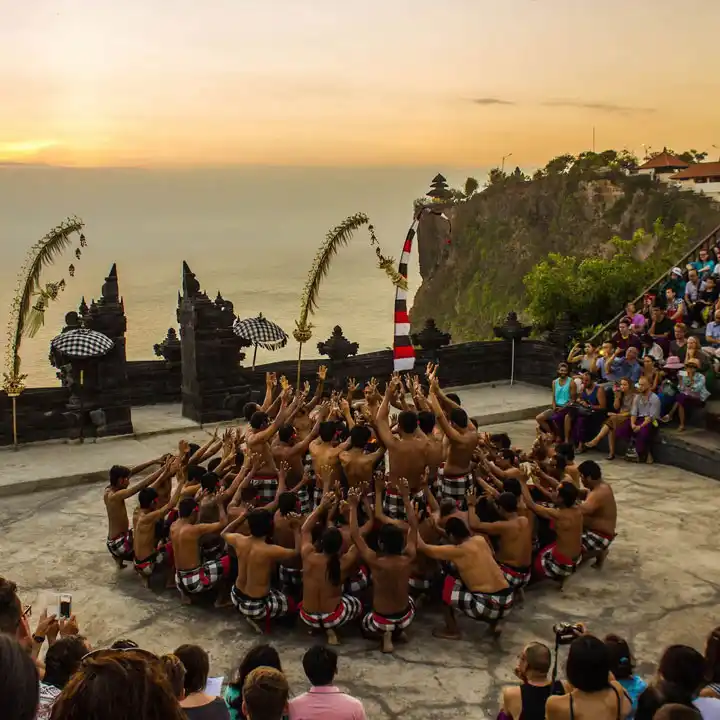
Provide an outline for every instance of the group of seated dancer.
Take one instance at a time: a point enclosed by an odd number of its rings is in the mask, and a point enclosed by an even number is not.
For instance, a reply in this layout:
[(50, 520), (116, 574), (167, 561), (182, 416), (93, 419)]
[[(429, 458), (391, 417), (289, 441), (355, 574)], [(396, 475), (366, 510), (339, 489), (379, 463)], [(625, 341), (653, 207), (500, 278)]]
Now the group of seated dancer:
[[(382, 394), (375, 379), (366, 384), (362, 399), (355, 400), (357, 385), (350, 379), (346, 391), (324, 395), (325, 369), (321, 368), (312, 399), (307, 385), (295, 395), (285, 379), (268, 375), (264, 404), (247, 406), (248, 427), (229, 429), (200, 447), (180, 441), (177, 452), (133, 469), (113, 466), (104, 496), (109, 522), (107, 547), (120, 568), (130, 561), (144, 582), (164, 573), (167, 584), (176, 586), (184, 604), (211, 591), (217, 605), (232, 604), (258, 633), (268, 629), (272, 619), (298, 615), (304, 623), (336, 645), (338, 628), (359, 618), (363, 635), (381, 640), (382, 651), (390, 653), (414, 619), (418, 602), (442, 601), (446, 624), (435, 635), (455, 640), (460, 637), (455, 611), (488, 623), (494, 635), (529, 583), (547, 578), (562, 584), (585, 559), (595, 558), (600, 568), (615, 536), (616, 510), (613, 492), (592, 460), (575, 466), (571, 445), (555, 445), (552, 437), (541, 433), (528, 453), (512, 448), (509, 436), (480, 433), (454, 395), (441, 391), (436, 366), (428, 365), (426, 378), (391, 376)], [(135, 494), (139, 499), (130, 525), (125, 502)], [(132, 485), (129, 479), (152, 465), (158, 469)]]

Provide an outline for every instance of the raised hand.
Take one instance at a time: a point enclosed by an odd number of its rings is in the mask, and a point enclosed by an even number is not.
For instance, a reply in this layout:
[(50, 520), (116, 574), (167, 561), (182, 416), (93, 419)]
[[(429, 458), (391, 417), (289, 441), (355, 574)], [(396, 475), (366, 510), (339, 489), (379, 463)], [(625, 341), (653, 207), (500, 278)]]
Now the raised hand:
[(322, 381), (326, 380), (327, 372), (327, 367), (321, 364), (318, 368), (317, 375), (318, 379)]
[(469, 507), (474, 507), (478, 504), (478, 499), (474, 486), (468, 489), (466, 496), (466, 500)]
[(409, 497), (409, 484), (407, 478), (401, 477), (397, 479), (396, 486), (398, 491), (403, 498)]
[(330, 491), (330, 492), (325, 493), (322, 497), (320, 505), (323, 509), (327, 510), (334, 504), (336, 500), (336, 496), (334, 492)]
[(305, 381), (303, 384), (303, 391), (306, 396), (310, 394), (311, 387), (309, 381)]
[(79, 635), (79, 627), (75, 616), (73, 613), (68, 619), (60, 618), (59, 623), (61, 637), (66, 637)]
[(353, 394), (357, 391), (358, 387), (355, 378), (348, 378), (347, 388), (349, 396)]
[(347, 502), (349, 503), (351, 507), (357, 508), (361, 500), (361, 494), (358, 488), (350, 488), (348, 492)]

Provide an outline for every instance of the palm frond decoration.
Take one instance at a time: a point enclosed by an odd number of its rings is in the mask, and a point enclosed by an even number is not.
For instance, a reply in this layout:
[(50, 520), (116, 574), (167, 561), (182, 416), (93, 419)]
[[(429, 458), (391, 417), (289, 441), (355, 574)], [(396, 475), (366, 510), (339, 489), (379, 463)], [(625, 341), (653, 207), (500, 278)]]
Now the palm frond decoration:
[(83, 221), (76, 217), (70, 217), (52, 230), (30, 249), (19, 274), (14, 298), (11, 307), (8, 329), (8, 339), (6, 353), (6, 366), (10, 377), (19, 377), (21, 364), (20, 349), (23, 337), (33, 337), (42, 326), (44, 319), (44, 313), (50, 302), (56, 298), (65, 285), (65, 280), (48, 283), (41, 289), (40, 277), (44, 268), (52, 264), (72, 242), (72, 234), (81, 232), (84, 225)]

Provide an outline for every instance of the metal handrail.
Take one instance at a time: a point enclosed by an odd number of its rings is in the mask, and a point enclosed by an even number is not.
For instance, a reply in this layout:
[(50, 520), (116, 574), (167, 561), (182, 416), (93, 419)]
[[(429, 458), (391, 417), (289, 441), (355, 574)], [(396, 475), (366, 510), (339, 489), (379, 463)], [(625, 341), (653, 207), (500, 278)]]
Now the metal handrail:
[[(701, 249), (704, 245), (708, 245), (708, 250), (711, 240), (720, 234), (720, 225), (718, 225), (683, 256), (676, 262), (675, 266), (683, 267), (687, 260)], [(594, 342), (606, 332), (610, 327), (614, 325), (625, 315), (625, 311), (623, 310), (607, 323), (594, 335), (586, 342)], [(644, 289), (640, 295), (632, 301), (636, 305), (643, 299), (646, 293), (657, 286), (662, 280), (668, 276), (669, 271), (666, 271)]]

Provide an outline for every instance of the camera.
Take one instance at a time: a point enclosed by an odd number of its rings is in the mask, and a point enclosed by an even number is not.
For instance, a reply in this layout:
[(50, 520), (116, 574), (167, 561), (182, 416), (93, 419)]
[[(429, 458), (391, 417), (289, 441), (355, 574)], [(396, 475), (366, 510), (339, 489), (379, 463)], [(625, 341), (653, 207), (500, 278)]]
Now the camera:
[(581, 624), (565, 623), (559, 623), (553, 626), (553, 630), (556, 636), (556, 641), (557, 645), (568, 645), (575, 639), (583, 635), (585, 631), (583, 626)]

